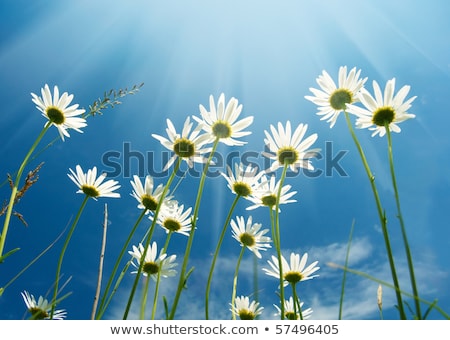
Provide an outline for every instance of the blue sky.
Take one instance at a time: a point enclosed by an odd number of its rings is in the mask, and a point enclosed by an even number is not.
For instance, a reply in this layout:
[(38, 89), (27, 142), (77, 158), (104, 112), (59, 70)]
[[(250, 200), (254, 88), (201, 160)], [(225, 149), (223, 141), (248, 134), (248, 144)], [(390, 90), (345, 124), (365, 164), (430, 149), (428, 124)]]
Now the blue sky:
[[(357, 1), (234, 1), (132, 1), (128, 2), (94, 1), (3, 1), (0, 6), (0, 78), (2, 82), (0, 135), (4, 137), (0, 147), (2, 174), (13, 173), (45, 123), (31, 101), (30, 92), (38, 93), (45, 83), (75, 95), (75, 102), (86, 108), (106, 91), (145, 83), (139, 94), (123, 98), (123, 104), (89, 119), (83, 134), (73, 133), (64, 143), (60, 141), (40, 155), (29, 167), (45, 161), (38, 182), (26, 195), (17, 208), (30, 224), (27, 228), (13, 219), (7, 241), (7, 249), (22, 248), (0, 267), (0, 287), (52, 242), (75, 215), (82, 199), (66, 174), (79, 163), (85, 169), (96, 166), (103, 171), (112, 171), (102, 160), (107, 152), (119, 152), (122, 172), (115, 177), (121, 184), (121, 199), (103, 199), (88, 202), (64, 260), (63, 274), (73, 278), (64, 290), (73, 294), (60, 305), (72, 320), (89, 318), (95, 287), (104, 203), (108, 204), (110, 220), (105, 269), (110, 270), (124, 239), (140, 213), (131, 194), (130, 177), (140, 169), (136, 158), (124, 158), (124, 147), (145, 155), (144, 171), (163, 168), (160, 156), (164, 149), (150, 134), (165, 134), (166, 119), (170, 118), (179, 130), (188, 115), (199, 115), (199, 104), (209, 106), (209, 95), (236, 97), (243, 106), (242, 116), (255, 116), (247, 144), (239, 149), (221, 146), (218, 151), (225, 157), (232, 152), (262, 152), (264, 145), (264, 131), (277, 122), (308, 123), (308, 134), (317, 133), (318, 139), (314, 146), (324, 149), (332, 144), (331, 156), (345, 151), (340, 163), (347, 176), (335, 172), (315, 178), (299, 175), (286, 180), (297, 192), (297, 203), (283, 206), (281, 216), (283, 254), (307, 252), (320, 263), (320, 277), (302, 284), (301, 297), (314, 311), (312, 319), (337, 319), (341, 271), (327, 267), (326, 262), (343, 263), (350, 226), (355, 220), (355, 231), (350, 258), (351, 267), (388, 281), (390, 276), (372, 193), (359, 158), (343, 119), (332, 129), (316, 115), (316, 106), (305, 99), (319, 74), (325, 69), (335, 80), (340, 66), (361, 68), (370, 92), (372, 79), (383, 85), (395, 76), (398, 90), (402, 85), (411, 85), (410, 96), (417, 96), (410, 111), (417, 117), (401, 124), (402, 132), (393, 136), (394, 155), (403, 211), (416, 267), (419, 290), (425, 300), (438, 299), (439, 306), (450, 312), (450, 296), (448, 290), (450, 232), (448, 228), (450, 217), (450, 150), (448, 104), (450, 69), (449, 6), (446, 1), (431, 0), (426, 5), (404, 1), (379, 1), (372, 3)], [(178, 318), (203, 318), (203, 301), (205, 280), (218, 234), (233, 198), (221, 176), (207, 181), (200, 211), (198, 228), (189, 264), (196, 267), (180, 302)], [(408, 274), (395, 209), (385, 138), (371, 137), (369, 131), (357, 130), (358, 135), (369, 159), (387, 213), (401, 285), (408, 288)], [(19, 292), (26, 290), (35, 295), (45, 295), (53, 283), (57, 260), (62, 244), (61, 240), (9, 288), (0, 299), (0, 319), (21, 319), (27, 314)], [(228, 232), (213, 284), (211, 310), (215, 318), (229, 318), (228, 303), (231, 293), (231, 279), (240, 247)], [(376, 292), (377, 284), (349, 274), (343, 317), (351, 319), (377, 319)], [(259, 270), (259, 297), (265, 309), (263, 317), (273, 318), (277, 283)], [(238, 295), (252, 294), (252, 258), (247, 252), (241, 267)], [(188, 206), (193, 205), (198, 178), (188, 176), (176, 191), (177, 199)], [(133, 277), (130, 273), (105, 317), (120, 318)], [(385, 289), (384, 310), (385, 318), (397, 318), (394, 295)], [(268, 211), (259, 209), (252, 212), (254, 220), (270, 228)], [(178, 280), (166, 280), (162, 293), (170, 297)], [(185, 238), (173, 237), (173, 250), (184, 249)], [(43, 147), (57, 135), (57, 129), (51, 129), (42, 142)], [(241, 200), (234, 215), (246, 214), (247, 202)], [(326, 170), (324, 153), (324, 158), (313, 161), (316, 168)], [(259, 266), (265, 266), (273, 251), (265, 252)], [(9, 198), (9, 188), (5, 184), (0, 188), (3, 198)], [(149, 222), (145, 221), (138, 230), (142, 235)], [(155, 236), (163, 240), (164, 234), (160, 229)], [(442, 318), (439, 314), (432, 312), (430, 318)], [(155, 179), (162, 184), (168, 177)]]

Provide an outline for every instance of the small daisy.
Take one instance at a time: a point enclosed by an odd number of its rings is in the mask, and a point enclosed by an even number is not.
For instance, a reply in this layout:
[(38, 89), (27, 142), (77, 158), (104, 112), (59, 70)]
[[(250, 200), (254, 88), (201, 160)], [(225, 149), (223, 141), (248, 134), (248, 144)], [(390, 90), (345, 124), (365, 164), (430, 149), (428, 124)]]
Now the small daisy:
[[(169, 201), (168, 203), (164, 204), (163, 208), (159, 212), (157, 219), (157, 223), (167, 232), (165, 233), (174, 232), (179, 233), (184, 235), (189, 236), (191, 228), (192, 215), (191, 217), (192, 208), (190, 207), (184, 210), (184, 205), (179, 205), (177, 201)], [(150, 219), (154, 219), (151, 216)]]
[[(150, 275), (152, 279), (156, 282), (157, 278), (158, 272), (160, 272), (160, 276), (164, 278), (175, 276), (177, 272), (173, 268), (178, 265), (174, 262), (176, 259), (176, 255), (172, 255), (167, 258), (167, 254), (161, 254), (157, 258), (157, 245), (155, 241), (149, 247), (146, 254), (143, 266), (143, 275), (146, 276)], [(132, 265), (136, 268), (139, 268), (140, 263), (142, 256), (144, 253), (144, 246), (140, 243), (138, 247), (134, 246), (132, 247), (133, 251), (128, 252), (133, 258), (137, 262), (131, 261)], [(134, 271), (132, 273), (136, 275), (137, 271)]]
[(209, 134), (200, 134), (201, 126), (198, 126), (191, 132), (193, 124), (187, 116), (181, 134), (177, 133), (173, 124), (168, 118), (166, 131), (169, 139), (156, 134), (151, 135), (160, 142), (166, 148), (174, 152), (174, 154), (165, 165), (164, 170), (168, 169), (174, 162), (177, 157), (180, 157), (188, 163), (189, 167), (193, 167), (193, 162), (202, 163), (206, 163), (207, 159), (202, 156), (202, 155), (211, 151), (211, 148), (203, 148), (205, 144), (210, 143), (212, 140)]
[[(268, 207), (274, 210), (276, 206), (276, 202), (279, 188), (280, 184), (280, 181), (275, 182), (275, 176), (271, 176), (270, 180), (267, 180), (267, 176), (263, 175), (260, 180), (260, 184), (254, 191), (252, 195), (245, 198), (254, 203), (253, 205), (246, 208), (246, 210), (251, 210), (255, 209), (259, 207)], [(291, 185), (284, 185), (281, 190), (281, 195), (279, 201), (279, 205), (284, 204), (296, 202), (296, 200), (290, 198), (298, 192), (294, 191), (289, 192)]]
[(349, 111), (357, 116), (356, 124), (357, 128), (367, 128), (373, 132), (372, 137), (378, 134), (381, 137), (386, 134), (386, 124), (390, 131), (398, 133), (402, 130), (397, 124), (416, 116), (407, 112), (416, 96), (412, 97), (405, 101), (411, 87), (405, 84), (394, 97), (395, 87), (395, 77), (387, 82), (383, 96), (381, 89), (377, 82), (373, 80), (374, 98), (366, 89), (362, 89), (359, 97), (361, 102), (366, 108), (357, 107), (353, 105), (349, 105)]
[(257, 173), (257, 169), (248, 164), (244, 169), (244, 165), (242, 163), (238, 164), (236, 162), (235, 167), (235, 174), (232, 170), (231, 167), (227, 166), (228, 171), (228, 175), (221, 173), (226, 180), (228, 184), (228, 188), (235, 194), (244, 197), (250, 196), (253, 192), (255, 188), (259, 185), (258, 181), (264, 173), (263, 171)]
[(278, 131), (272, 124), (270, 127), (273, 138), (268, 131), (264, 131), (266, 136), (265, 142), (271, 153), (263, 152), (263, 155), (268, 158), (274, 160), (271, 167), (265, 172), (271, 172), (287, 164), (292, 171), (297, 171), (298, 168), (305, 168), (309, 170), (315, 170), (309, 159), (315, 156), (319, 149), (315, 149), (307, 150), (316, 140), (318, 136), (316, 133), (302, 140), (305, 135), (308, 126), (305, 124), (299, 124), (292, 135), (291, 130), (291, 125), (289, 121), (287, 121), (285, 129), (279, 121), (278, 126)]
[(145, 179), (145, 185), (143, 186), (138, 176), (134, 175), (133, 177), (133, 181), (130, 181), (133, 188), (132, 196), (140, 203), (136, 206), (140, 209), (146, 209), (148, 214), (151, 210), (153, 213), (156, 209), (159, 201), (164, 190), (164, 186), (160, 183), (155, 189), (153, 179), (150, 175), (147, 175)]
[(240, 216), (236, 217), (236, 222), (232, 219), (231, 224), (233, 237), (243, 246), (247, 247), (251, 251), (259, 258), (261, 258), (260, 250), (266, 250), (272, 246), (268, 243), (271, 242), (270, 237), (264, 236), (269, 230), (267, 229), (260, 230), (262, 225), (263, 224), (257, 223), (252, 224), (252, 216), (249, 216), (246, 223), (243, 216), (239, 217)]
[(339, 78), (338, 87), (328, 73), (325, 70), (316, 80), (321, 89), (321, 90), (310, 88), (310, 90), (315, 96), (305, 96), (306, 99), (311, 101), (319, 107), (318, 115), (322, 116), (321, 120), (326, 120), (330, 125), (330, 129), (334, 126), (340, 113), (347, 108), (347, 104), (351, 104), (358, 101), (358, 94), (367, 80), (367, 78), (362, 79), (360, 76), (361, 70), (356, 71), (356, 68), (352, 68), (347, 76), (347, 67), (342, 65), (339, 69)]
[(69, 169), (71, 173), (67, 175), (79, 188), (78, 193), (83, 193), (90, 197), (96, 199), (99, 197), (104, 197), (119, 198), (120, 194), (113, 191), (121, 187), (116, 180), (109, 180), (103, 183), (102, 183), (106, 177), (105, 173), (101, 174), (97, 179), (97, 168), (95, 167), (91, 169), (85, 174), (82, 169), (80, 165), (76, 165), (76, 173), (71, 169)]
[[(290, 300), (285, 300), (284, 305), (284, 315), (286, 319), (291, 320), (299, 320), (300, 316), (297, 309), (297, 313), (295, 312), (294, 303), (293, 297), (292, 296), (288, 299)], [(302, 308), (302, 316), (303, 320), (309, 319), (313, 311), (311, 308), (310, 308), (303, 310), (303, 308), (304, 302), (300, 302), (300, 308)], [(276, 305), (273, 306), (277, 309), (277, 313), (274, 315), (281, 316), (281, 309)]]
[(231, 306), (231, 311), (235, 316), (239, 316), (241, 320), (254, 320), (257, 316), (261, 314), (264, 308), (263, 307), (259, 307), (259, 303), (255, 301), (250, 302), (249, 297), (240, 296), (242, 297), (236, 297), (234, 306)]
[(213, 96), (210, 96), (210, 108), (209, 112), (203, 105), (198, 106), (200, 109), (201, 119), (195, 116), (192, 117), (202, 126), (204, 131), (211, 135), (214, 139), (218, 139), (225, 144), (231, 146), (240, 146), (247, 143), (235, 139), (251, 134), (251, 131), (241, 131), (253, 123), (253, 117), (248, 117), (241, 120), (237, 121), (242, 110), (242, 104), (238, 106), (238, 100), (234, 97), (229, 100), (225, 107), (225, 95), (222, 93), (219, 98), (216, 108)]
[[(319, 275), (311, 275), (321, 268), (315, 266), (319, 263), (316, 261), (314, 262), (307, 267), (305, 267), (308, 258), (308, 254), (306, 252), (302, 257), (300, 261), (300, 254), (291, 253), (290, 258), (290, 265), (287, 260), (281, 255), (282, 269), (285, 287), (289, 284), (295, 284), (298, 282), (312, 279)], [(263, 270), (267, 275), (272, 276), (278, 278), (280, 277), (279, 265), (278, 260), (276, 256), (272, 256), (272, 261), (267, 261), (271, 268), (272, 269), (263, 268)]]
[(82, 134), (81, 128), (85, 127), (87, 124), (85, 119), (77, 116), (81, 115), (86, 111), (83, 109), (78, 109), (79, 105), (76, 104), (69, 106), (74, 96), (64, 92), (60, 98), (59, 94), (59, 90), (57, 86), (54, 86), (53, 98), (47, 83), (41, 90), (42, 97), (38, 97), (35, 93), (31, 93), (32, 101), (37, 105), (36, 108), (43, 113), (41, 114), (48, 119), (49, 123), (57, 127), (62, 140), (64, 141), (64, 136), (71, 137), (66, 129), (73, 129)]
[[(39, 298), (37, 302), (34, 296), (30, 294), (27, 290), (21, 293), (21, 294), (29, 312), (31, 313), (31, 319), (36, 320), (50, 319), (51, 311), (51, 305), (49, 305), (48, 301), (41, 296)], [(65, 318), (67, 314), (65, 310), (56, 310), (53, 315), (53, 320), (61, 320)]]

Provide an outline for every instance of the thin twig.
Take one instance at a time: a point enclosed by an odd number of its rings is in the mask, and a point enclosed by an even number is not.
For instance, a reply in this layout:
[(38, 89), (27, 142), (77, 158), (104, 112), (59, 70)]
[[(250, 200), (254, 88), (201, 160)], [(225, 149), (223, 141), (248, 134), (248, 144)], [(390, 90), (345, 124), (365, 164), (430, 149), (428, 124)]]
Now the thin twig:
[(100, 294), (103, 268), (104, 257), (106, 245), (107, 226), (108, 224), (108, 215), (107, 204), (105, 203), (104, 213), (103, 232), (101, 251), (99, 263), (98, 278), (97, 283), (96, 294), (95, 294), (93, 306), (91, 316), (91, 320), (95, 319), (96, 312)]

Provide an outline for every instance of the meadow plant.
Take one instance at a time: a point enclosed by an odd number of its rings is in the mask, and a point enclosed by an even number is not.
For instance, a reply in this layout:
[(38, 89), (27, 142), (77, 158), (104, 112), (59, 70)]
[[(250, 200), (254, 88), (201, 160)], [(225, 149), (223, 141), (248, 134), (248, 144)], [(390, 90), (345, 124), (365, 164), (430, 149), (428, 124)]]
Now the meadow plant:
[[(189, 287), (190, 276), (202, 274), (190, 266), (190, 257), (196, 232), (203, 233), (214, 227), (219, 231), (208, 268), (204, 291), (204, 306), (205, 320), (224, 312), (219, 310), (212, 312), (214, 296), (211, 291), (229, 284), (232, 292), (229, 302), (231, 318), (247, 320), (275, 318), (293, 320), (314, 318), (313, 307), (303, 309), (304, 302), (310, 305), (314, 302), (302, 289), (303, 282), (323, 280), (318, 261), (309, 257), (308, 252), (296, 253), (284, 248), (282, 237), (290, 237), (283, 232), (282, 205), (296, 203), (296, 189), (289, 182), (288, 171), (314, 170), (314, 160), (321, 149), (313, 147), (319, 137), (317, 133), (309, 133), (307, 124), (288, 121), (271, 124), (264, 132), (266, 149), (260, 153), (268, 160), (268, 167), (262, 170), (239, 161), (220, 174), (234, 198), (222, 225), (216, 226), (199, 218), (203, 193), (209, 166), (214, 165), (214, 154), (221, 142), (228, 148), (239, 148), (246, 144), (245, 137), (252, 133), (253, 116), (241, 117), (243, 107), (234, 96), (227, 100), (222, 92), (217, 100), (211, 94), (208, 107), (199, 104), (199, 116), (187, 116), (179, 130), (170, 119), (166, 120), (166, 136), (160, 135), (160, 131), (148, 131), (171, 155), (163, 168), (169, 172), (167, 180), (157, 185), (156, 178), (149, 175), (142, 179), (135, 173), (128, 187), (129, 194), (137, 201), (136, 220), (123, 240), (111, 271), (99, 272), (97, 292), (92, 318), (103, 319), (117, 297), (116, 293), (126, 277), (131, 277), (133, 282), (123, 309), (123, 319), (130, 319), (130, 309), (136, 299), (138, 286), (143, 288), (139, 303), (139, 318), (163, 319), (189, 318), (191, 315), (180, 315), (178, 308), (180, 297)], [(399, 319), (407, 319), (405, 297), (413, 298), (415, 308), (413, 318), (424, 319), (433, 308), (445, 318), (450, 318), (435, 302), (431, 303), (421, 298), (418, 291), (414, 268), (413, 255), (409, 246), (405, 222), (402, 214), (393, 154), (391, 132), (401, 132), (399, 124), (416, 116), (408, 112), (415, 97), (407, 98), (410, 87), (405, 85), (395, 94), (395, 78), (388, 81), (383, 92), (377, 82), (373, 81), (373, 96), (365, 87), (368, 78), (361, 78), (361, 70), (344, 66), (339, 69), (337, 82), (325, 71), (316, 79), (320, 89), (311, 88), (312, 95), (304, 97), (319, 107), (317, 114), (333, 128), (342, 113), (369, 181), (385, 244), (392, 282), (383, 281), (348, 266), (351, 238), (347, 250), (347, 258), (343, 266), (332, 262), (328, 265), (379, 283), (376, 302), (382, 319), (382, 289), (392, 289), (396, 295)], [(46, 120), (44, 127), (28, 151), (14, 176), (10, 176), (11, 197), (1, 210), (4, 219), (0, 242), (0, 262), (15, 261), (14, 254), (17, 248), (4, 252), (12, 216), (17, 215), (13, 207), (35, 181), (40, 168), (31, 171), (25, 180), (24, 189), (20, 189), (21, 177), (32, 158), (42, 153), (36, 150), (45, 133), (54, 125), (58, 130), (59, 137), (63, 142), (71, 130), (81, 132), (87, 125), (87, 118), (121, 103), (119, 98), (138, 92), (141, 86), (135, 86), (130, 90), (110, 91), (90, 105), (88, 112), (72, 102), (74, 97), (65, 92), (60, 96), (59, 88), (55, 86), (52, 94), (47, 84), (41, 90), (41, 96), (32, 93), (32, 100)], [(123, 187), (117, 179), (107, 179), (105, 173), (98, 174), (96, 165), (84, 172), (80, 165), (76, 165), (75, 170), (69, 169), (68, 176), (84, 198), (60, 248), (57, 263), (45, 263), (57, 267), (51, 300), (42, 295), (37, 299), (27, 291), (22, 291), (22, 297), (31, 319), (57, 319), (70, 318), (70, 310), (59, 309), (69, 294), (62, 295), (62, 288), (70, 287), (70, 280), (61, 285), (61, 268), (69, 243), (89, 198), (120, 198)], [(400, 228), (402, 234), (412, 293), (400, 288), (397, 266), (390, 239), (392, 225), (388, 226), (385, 209), (366, 155), (354, 128), (372, 130), (372, 136), (386, 137), (388, 159)], [(260, 269), (259, 263), (268, 263), (260, 271), (276, 279), (273, 285), (274, 294), (278, 300), (272, 313), (258, 301), (258, 290), (242, 294), (238, 279), (245, 249), (254, 261), (256, 270)], [(229, 275), (229, 282), (218, 283), (213, 280), (215, 268), (221, 257), (221, 246), (226, 238), (232, 238), (241, 245), (234, 272)], [(183, 202), (186, 196), (178, 193), (179, 185), (187, 176), (180, 177), (178, 183), (174, 184), (183, 162), (190, 168), (199, 163), (202, 168), (194, 202)], [(266, 226), (253, 220), (253, 216), (234, 216), (235, 208), (244, 201), (247, 213), (259, 208), (268, 208), (270, 223)], [(43, 253), (27, 265), (17, 263), (23, 270), (7, 282), (1, 282), (0, 295), (4, 294), (31, 265), (38, 266)], [(160, 296), (161, 281), (174, 280), (175, 291), (168, 296)], [(186, 241), (184, 248), (174, 248), (168, 252), (172, 235)], [(161, 238), (155, 232), (157, 225), (163, 229), (166, 238)], [(149, 293), (150, 284), (154, 284), (153, 299)], [(148, 221), (148, 227), (139, 228), (143, 221)], [(344, 276), (340, 308), (344, 297)], [(422, 312), (423, 305), (428, 305), (428, 312)], [(285, 289), (290, 289), (290, 295), (287, 299)], [(259, 276), (254, 275), (254, 288)], [(141, 241), (132, 244), (135, 237)], [(56, 241), (51, 246), (60, 247)]]

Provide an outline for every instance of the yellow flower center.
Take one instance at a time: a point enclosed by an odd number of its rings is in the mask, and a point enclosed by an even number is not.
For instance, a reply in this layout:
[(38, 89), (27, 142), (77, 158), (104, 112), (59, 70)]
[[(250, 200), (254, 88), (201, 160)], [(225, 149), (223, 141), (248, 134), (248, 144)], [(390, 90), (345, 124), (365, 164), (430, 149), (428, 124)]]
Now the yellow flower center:
[(235, 182), (233, 185), (233, 189), (236, 194), (242, 196), (242, 197), (246, 197), (250, 195), (252, 192), (251, 188), (250, 187), (247, 183), (243, 182)]
[(255, 244), (255, 240), (254, 236), (248, 233), (244, 232), (239, 237), (241, 243), (245, 246), (251, 247), (252, 246)]
[(82, 189), (83, 193), (90, 197), (97, 197), (101, 194), (100, 193), (94, 186), (88, 185), (84, 184), (86, 185), (82, 185), (81, 191)]
[(278, 159), (279, 163), (285, 165), (285, 164), (289, 164), (290, 165), (295, 163), (298, 159), (298, 151), (291, 147), (283, 147), (278, 150)]
[(296, 283), (300, 281), (303, 277), (301, 273), (293, 271), (291, 271), (284, 274), (284, 279), (290, 283)]
[(164, 220), (163, 224), (164, 228), (165, 228), (170, 231), (175, 232), (179, 231), (182, 227), (180, 223), (176, 220), (171, 218), (168, 218)]
[(254, 320), (255, 318), (255, 314), (253, 312), (246, 309), (240, 309), (239, 312), (239, 316), (241, 320)]
[(65, 117), (62, 111), (57, 107), (53, 106), (49, 106), (48, 108), (47, 106), (46, 112), (47, 116), (51, 122), (57, 125), (63, 124), (65, 121)]
[(218, 120), (213, 124), (212, 129), (213, 135), (218, 138), (227, 138), (231, 137), (232, 131), (232, 130), (229, 124), (225, 121)]
[(34, 320), (42, 320), (48, 317), (49, 316), (47, 312), (46, 311), (41, 309), (42, 308), (32, 307), (34, 308), (30, 308), (29, 311), (31, 313), (33, 321)]
[(395, 116), (395, 112), (393, 108), (391, 107), (381, 107), (376, 110), (373, 114), (372, 121), (375, 125), (380, 126), (385, 126), (387, 123), (388, 125), (394, 120)]
[(184, 158), (188, 158), (194, 156), (195, 152), (195, 145), (189, 140), (185, 138), (180, 138), (175, 141), (173, 148), (174, 152), (180, 157)]
[(145, 262), (143, 266), (143, 272), (147, 273), (148, 275), (157, 274), (159, 270), (159, 266), (157, 263), (153, 262)]
[(154, 197), (146, 194), (145, 194), (141, 196), (141, 203), (145, 208), (146, 209), (150, 211), (155, 211), (157, 207), (158, 203)]
[(291, 311), (289, 311), (285, 313), (285, 315), (286, 319), (291, 320), (298, 320), (298, 315), (297, 315), (293, 312)]
[(334, 110), (338, 110), (338, 111), (347, 109), (346, 108), (346, 104), (348, 103), (352, 103), (353, 99), (353, 96), (351, 92), (346, 89), (337, 89), (337, 90), (333, 92), (329, 99), (330, 105)]
[(270, 207), (272, 207), (276, 205), (276, 199), (277, 199), (276, 195), (272, 194), (271, 195), (263, 196), (261, 200), (263, 205)]

